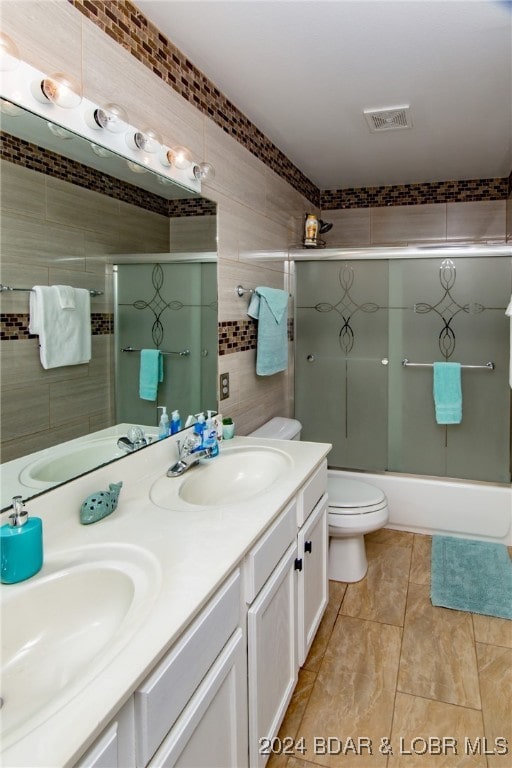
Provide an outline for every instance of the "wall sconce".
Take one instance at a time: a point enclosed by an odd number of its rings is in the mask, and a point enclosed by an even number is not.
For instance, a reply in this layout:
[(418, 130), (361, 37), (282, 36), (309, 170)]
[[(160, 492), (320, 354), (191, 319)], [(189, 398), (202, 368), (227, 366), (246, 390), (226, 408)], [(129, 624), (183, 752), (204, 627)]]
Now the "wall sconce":
[(158, 133), (150, 129), (145, 129), (141, 131), (130, 132), (126, 134), (126, 142), (129, 147), (147, 153), (153, 154), (157, 152), (161, 145), (161, 138)]
[(211, 163), (203, 162), (198, 165), (194, 165), (193, 170), (193, 175), (195, 179), (202, 182), (207, 181), (211, 181), (215, 176), (215, 170)]
[(84, 116), (87, 125), (96, 130), (101, 129), (105, 129), (114, 134), (123, 132), (127, 129), (128, 121), (128, 116), (125, 109), (120, 105), (113, 103), (109, 103), (103, 108), (97, 108), (87, 111)]
[(78, 107), (82, 101), (81, 88), (72, 78), (63, 73), (57, 73), (53, 75), (31, 83), (31, 88), (32, 94), (39, 102), (47, 104), (49, 102), (66, 109), (72, 109)]
[(20, 62), (19, 57), (19, 53), (16, 45), (9, 36), (3, 33), (0, 33), (0, 71), (12, 71), (17, 68)]

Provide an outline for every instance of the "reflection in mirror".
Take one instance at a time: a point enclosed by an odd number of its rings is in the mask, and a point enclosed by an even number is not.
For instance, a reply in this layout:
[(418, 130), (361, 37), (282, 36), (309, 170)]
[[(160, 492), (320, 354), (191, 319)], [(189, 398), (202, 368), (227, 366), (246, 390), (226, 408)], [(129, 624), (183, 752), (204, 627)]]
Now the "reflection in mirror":
[[(29, 291), (2, 291), (1, 440), (2, 510), (9, 505), (14, 492), (27, 498), (126, 453), (117, 447), (117, 438), (133, 424), (141, 423), (156, 433), (156, 404), (179, 409), (183, 415), (216, 406), (217, 319), (216, 302), (216, 204), (153, 173), (132, 173), (121, 158), (97, 156), (89, 142), (73, 133), (66, 139), (48, 129), (47, 121), (17, 108), (5, 114), (5, 101), (2, 105), (1, 214), (2, 285), (29, 289), (34, 285), (67, 285), (101, 292), (91, 298), (92, 359), (90, 363), (43, 370), (39, 359), (38, 338), (29, 333)], [(190, 357), (166, 360), (165, 378), (156, 402), (142, 402), (138, 395), (139, 353), (121, 353), (119, 344), (136, 348), (190, 348)], [(146, 274), (144, 291), (127, 292), (127, 303), (147, 302), (147, 310), (116, 306), (113, 287), (122, 270), (134, 268)], [(181, 276), (166, 283), (171, 292), (162, 293), (161, 319), (166, 325), (163, 339), (153, 336), (150, 328), (156, 320), (150, 303), (157, 300), (153, 274), (157, 264), (163, 269), (177, 269)], [(16, 488), (20, 476), (26, 479), (30, 464), (30, 483)], [(184, 398), (191, 390), (196, 394), (193, 400)], [(183, 303), (184, 313), (172, 308)], [(119, 295), (126, 290), (118, 283)], [(114, 382), (123, 383), (115, 392)], [(142, 278), (135, 278), (142, 290)]]

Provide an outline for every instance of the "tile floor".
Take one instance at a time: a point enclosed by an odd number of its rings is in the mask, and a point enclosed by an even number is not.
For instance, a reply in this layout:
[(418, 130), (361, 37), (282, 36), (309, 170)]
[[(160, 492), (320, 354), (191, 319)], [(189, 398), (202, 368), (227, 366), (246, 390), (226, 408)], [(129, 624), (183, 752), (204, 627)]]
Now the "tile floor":
[(427, 767), (512, 768), (512, 621), (431, 606), (429, 589), (431, 537), (384, 529), (366, 537), (369, 570), (363, 581), (353, 584), (330, 582), (330, 601), (304, 667), (274, 746), (289, 753), (272, 755), (266, 768), (354, 768), (420, 768)]

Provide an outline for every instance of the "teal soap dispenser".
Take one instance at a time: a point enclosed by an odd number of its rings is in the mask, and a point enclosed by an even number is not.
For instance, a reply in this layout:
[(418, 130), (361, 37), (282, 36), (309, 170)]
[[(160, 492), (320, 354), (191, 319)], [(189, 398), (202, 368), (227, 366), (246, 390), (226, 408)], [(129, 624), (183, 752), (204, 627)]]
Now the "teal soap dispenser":
[(23, 504), (22, 496), (15, 496), (12, 501), (13, 511), (9, 516), (9, 523), (0, 527), (1, 573), (1, 582), (7, 584), (13, 584), (27, 579), (34, 575), (41, 569), (43, 562), (43, 550), (42, 519), (35, 517), (29, 518), (28, 513)]

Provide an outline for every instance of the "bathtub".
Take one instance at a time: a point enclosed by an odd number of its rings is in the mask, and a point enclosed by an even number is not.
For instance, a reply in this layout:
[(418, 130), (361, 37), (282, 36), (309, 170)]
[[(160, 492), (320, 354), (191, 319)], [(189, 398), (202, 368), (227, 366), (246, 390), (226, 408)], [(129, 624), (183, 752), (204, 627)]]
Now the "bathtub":
[(512, 545), (512, 488), (507, 485), (502, 485), (387, 473), (378, 474), (337, 470), (344, 477), (361, 480), (375, 485), (382, 489), (388, 498), (390, 519), (386, 527), (419, 533), (453, 535), (487, 540)]

